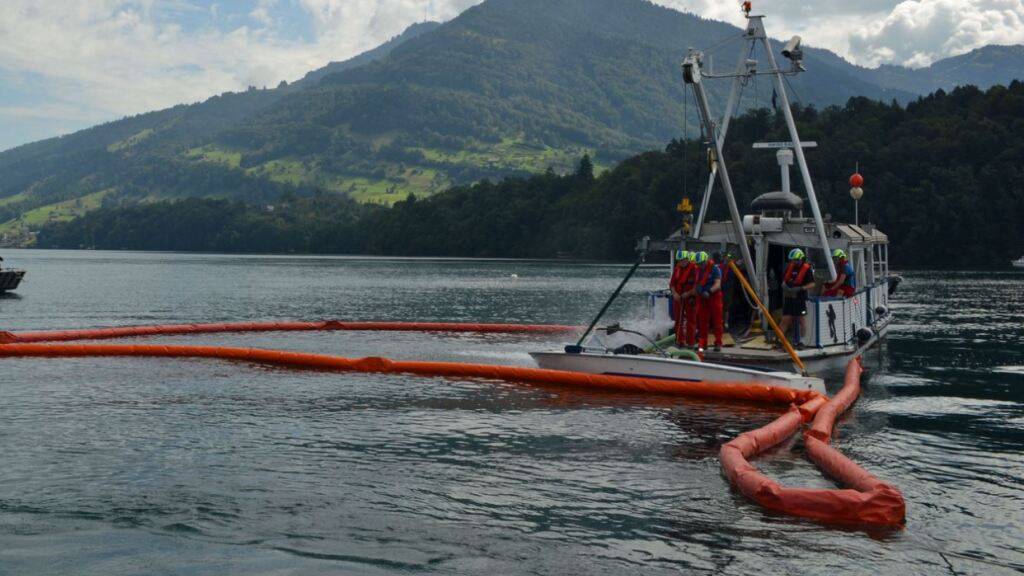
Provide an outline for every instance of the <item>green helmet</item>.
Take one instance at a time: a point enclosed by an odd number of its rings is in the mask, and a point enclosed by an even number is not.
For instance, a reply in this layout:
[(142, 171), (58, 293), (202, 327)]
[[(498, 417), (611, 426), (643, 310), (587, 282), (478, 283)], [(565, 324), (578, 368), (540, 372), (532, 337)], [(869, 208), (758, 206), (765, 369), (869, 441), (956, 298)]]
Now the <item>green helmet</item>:
[(847, 259), (847, 255), (844, 250), (839, 249), (835, 249), (837, 250), (834, 250), (832, 255), (834, 259), (842, 260), (846, 260)]
[(677, 250), (675, 258), (677, 262), (689, 262), (692, 258), (692, 252), (685, 250)]
[(788, 257), (790, 261), (802, 261), (806, 259), (805, 253), (799, 248), (795, 248), (789, 252)]
[(707, 263), (709, 259), (709, 255), (706, 251), (702, 251), (694, 254), (694, 261), (699, 265)]

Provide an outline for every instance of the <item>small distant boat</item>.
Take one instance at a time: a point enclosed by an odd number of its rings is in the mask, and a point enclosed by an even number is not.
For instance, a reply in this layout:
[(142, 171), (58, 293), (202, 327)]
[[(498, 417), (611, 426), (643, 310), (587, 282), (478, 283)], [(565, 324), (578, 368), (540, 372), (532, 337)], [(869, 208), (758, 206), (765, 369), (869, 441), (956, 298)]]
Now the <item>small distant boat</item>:
[(1024, 268), (1024, 255), (1020, 258), (1012, 262), (1012, 266), (1016, 267), (1017, 268)]
[(16, 269), (2, 269), (2, 259), (0, 259), (0, 294), (17, 289), (25, 275), (25, 271)]

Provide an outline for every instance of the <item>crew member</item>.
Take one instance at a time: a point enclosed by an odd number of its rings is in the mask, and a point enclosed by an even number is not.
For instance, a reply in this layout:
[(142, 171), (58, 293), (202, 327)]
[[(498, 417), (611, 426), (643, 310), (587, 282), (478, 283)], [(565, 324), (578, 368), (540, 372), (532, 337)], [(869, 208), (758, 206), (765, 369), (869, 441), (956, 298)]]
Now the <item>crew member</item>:
[(846, 253), (840, 249), (836, 249), (832, 256), (835, 263), (838, 276), (834, 282), (826, 283), (823, 288), (822, 297), (837, 297), (850, 298), (856, 293), (856, 278), (854, 269), (852, 265), (848, 260)]
[(675, 254), (675, 261), (669, 286), (673, 301), (673, 319), (675, 323), (675, 330), (677, 343), (682, 341), (684, 332), (685, 316), (683, 312), (682, 293), (684, 290), (683, 285), (685, 272), (689, 263), (689, 252), (684, 250), (678, 250)]
[(696, 290), (699, 296), (698, 301), (698, 313), (700, 329), (700, 349), (707, 349), (709, 327), (714, 328), (715, 342), (714, 351), (721, 352), (723, 333), (723, 311), (722, 278), (721, 270), (707, 252), (701, 252), (696, 255), (695, 259), (698, 270)]
[(805, 253), (797, 247), (789, 252), (789, 263), (783, 275), (782, 281), (783, 301), (783, 314), (780, 326), (783, 336), (795, 322), (798, 329), (794, 339), (798, 348), (803, 346), (800, 342), (800, 336), (806, 329), (806, 305), (809, 291), (815, 287), (813, 267), (807, 261)]
[(685, 252), (686, 264), (681, 272), (677, 286), (681, 302), (681, 316), (677, 325), (677, 346), (695, 347), (697, 342), (696, 333), (698, 318), (696, 287), (698, 272), (697, 266), (694, 261), (696, 254), (692, 252)]

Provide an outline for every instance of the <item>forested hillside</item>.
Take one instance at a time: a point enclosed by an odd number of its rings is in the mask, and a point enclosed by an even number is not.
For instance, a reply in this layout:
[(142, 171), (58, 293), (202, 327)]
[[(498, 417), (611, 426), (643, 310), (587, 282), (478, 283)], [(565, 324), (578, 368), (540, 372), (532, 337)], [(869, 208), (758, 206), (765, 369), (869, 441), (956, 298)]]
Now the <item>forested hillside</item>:
[[(698, 201), (708, 172), (702, 143), (673, 141), (663, 151), (640, 154), (595, 177), (588, 158), (570, 175), (545, 174), (455, 188), (428, 198), (409, 197), (390, 208), (361, 205), (331, 194), (305, 199), (285, 194), (272, 208), (219, 201), (196, 201), (103, 209), (70, 223), (50, 225), (39, 234), (40, 247), (73, 247), (457, 256), (548, 257), (566, 253), (585, 258), (629, 259), (637, 237), (666, 235), (679, 223), (674, 207), (685, 194)], [(796, 110), (803, 137), (821, 145), (807, 153), (824, 211), (837, 220), (853, 220), (846, 181), (857, 161), (868, 182), (860, 214), (890, 234), (895, 266), (1003, 266), (1024, 250), (1024, 82), (982, 91), (971, 87), (936, 93), (903, 107), (856, 97), (841, 107)], [(752, 141), (787, 138), (780, 114), (761, 108), (734, 121), (727, 152), (734, 184), (742, 207), (760, 193), (779, 188), (774, 154), (749, 147)], [(719, 218), (725, 215), (720, 193), (712, 207)]]
[[(167, 198), (208, 197), (257, 201), (275, 197), (282, 187), (307, 196), (319, 189), (365, 202), (391, 203), (413, 192), (421, 196), (480, 179), (542, 172), (550, 166), (563, 173), (583, 154), (589, 152), (602, 167), (681, 135), (684, 122), (679, 64), (688, 47), (708, 47), (733, 37), (713, 52), (720, 67), (731, 67), (737, 55), (739, 28), (663, 8), (642, 0), (488, 0), (447, 23), (418, 25), (377, 50), (314, 72), (298, 83), (215, 97), (206, 102), (146, 114), (0, 153), (0, 233), (11, 244), (46, 221), (69, 217), (101, 205)], [(862, 77), (864, 72), (826, 51), (807, 49), (808, 74), (792, 80), (798, 100), (820, 106), (845, 102), (851, 95), (905, 101), (911, 94), (883, 88)], [(753, 82), (744, 92), (744, 106), (769, 105), (772, 88), (765, 82)]]

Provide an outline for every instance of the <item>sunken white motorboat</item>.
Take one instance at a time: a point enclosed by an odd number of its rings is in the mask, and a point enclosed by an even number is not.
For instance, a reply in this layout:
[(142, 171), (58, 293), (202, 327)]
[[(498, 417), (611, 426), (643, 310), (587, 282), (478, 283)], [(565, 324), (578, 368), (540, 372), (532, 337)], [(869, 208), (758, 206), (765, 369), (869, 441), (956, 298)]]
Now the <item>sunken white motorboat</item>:
[[(540, 367), (547, 369), (662, 380), (693, 382), (697, 381), (708, 382), (757, 383), (826, 393), (823, 379), (803, 375), (781, 369), (744, 365), (733, 365), (700, 361), (696, 353), (688, 350), (681, 350), (668, 343), (672, 338), (663, 339), (661, 343), (648, 340), (642, 332), (628, 330), (615, 325), (597, 330), (586, 346), (567, 346), (563, 351), (537, 352), (530, 354)], [(628, 332), (648, 344), (646, 349), (628, 343), (612, 348), (604, 343), (609, 339)]]
[(1020, 258), (1012, 262), (1012, 266), (1016, 267), (1017, 268), (1024, 268), (1024, 255)]
[[(603, 374), (614, 374), (687, 380), (744, 381), (748, 379), (800, 388), (814, 387), (821, 381), (803, 376), (846, 364), (849, 358), (879, 343), (886, 336), (892, 321), (890, 299), (901, 279), (889, 271), (888, 236), (871, 224), (849, 223), (827, 221), (819, 206), (804, 150), (817, 144), (801, 141), (790, 107), (785, 77), (804, 71), (799, 37), (794, 37), (781, 53), (791, 64), (785, 72), (778, 66), (760, 16), (748, 14), (743, 47), (735, 72), (717, 75), (705, 70), (705, 55), (691, 48), (683, 64), (684, 81), (693, 93), (709, 147), (710, 174), (697, 215), (688, 197), (679, 205), (686, 218), (681, 228), (662, 241), (643, 240), (637, 245), (641, 256), (633, 270), (651, 253), (668, 253), (674, 266), (677, 250), (740, 255), (736, 262), (743, 270), (747, 286), (734, 282), (724, 347), (699, 351), (703, 362), (688, 358), (675, 358), (665, 345), (651, 346), (656, 340), (672, 336), (675, 326), (672, 294), (667, 290), (649, 294), (649, 317), (633, 342), (610, 341), (609, 332), (630, 332), (619, 327), (594, 330), (604, 310), (581, 340), (561, 351), (532, 354), (540, 367)], [(754, 143), (754, 147), (775, 152), (781, 170), (781, 190), (764, 192), (754, 200), (747, 215), (740, 214), (723, 152), (730, 121), (738, 109), (742, 87), (761, 75), (771, 77), (788, 130), (789, 142)], [(808, 296), (805, 328), (786, 340), (776, 327), (787, 295), (781, 285), (788, 255), (795, 247), (805, 251), (814, 268), (816, 291)], [(832, 255), (838, 249), (845, 251), (858, 285), (849, 297), (822, 297), (819, 287), (840, 277)], [(721, 78), (732, 79), (732, 89), (720, 123), (713, 117), (705, 82)], [(717, 186), (729, 207), (730, 220), (717, 222), (705, 220)], [(795, 163), (799, 170), (805, 197), (798, 196), (790, 187), (790, 167)], [(851, 195), (856, 203), (863, 195), (861, 176), (851, 178)], [(753, 59), (757, 46), (766, 59), (763, 64)]]

